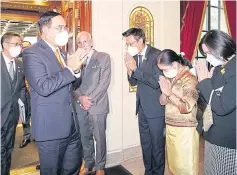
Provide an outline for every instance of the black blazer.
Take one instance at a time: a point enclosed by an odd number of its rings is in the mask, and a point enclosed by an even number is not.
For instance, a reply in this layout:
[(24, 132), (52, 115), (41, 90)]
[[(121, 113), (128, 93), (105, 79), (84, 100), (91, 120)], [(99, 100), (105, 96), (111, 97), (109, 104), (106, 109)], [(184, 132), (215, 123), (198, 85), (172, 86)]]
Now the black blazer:
[(19, 60), (15, 60), (16, 68), (16, 75), (15, 73), (16, 82), (14, 87), (12, 87), (11, 82), (10, 76), (3, 56), (1, 52), (1, 128), (5, 123), (11, 111), (13, 115), (16, 123), (16, 125), (19, 118), (19, 111), (18, 100), (20, 97), (24, 104), (26, 101), (26, 89), (24, 81), (24, 73), (23, 64)]
[[(128, 79), (129, 83), (133, 86), (137, 85), (136, 102), (136, 114), (137, 114), (139, 110), (139, 106), (141, 106), (143, 110), (145, 115), (147, 118), (151, 118), (164, 117), (164, 106), (161, 106), (159, 100), (161, 93), (158, 81), (159, 80), (159, 76), (162, 75), (162, 71), (158, 69), (157, 64), (157, 58), (160, 52), (161, 51), (149, 45), (148, 46), (145, 56), (145, 59), (140, 67), (135, 70), (132, 74), (130, 78), (128, 75)], [(138, 57), (138, 55), (134, 57), (137, 63)]]
[(213, 75), (211, 79), (206, 79), (200, 82), (197, 86), (197, 88), (200, 92), (200, 96), (206, 104), (208, 103), (211, 91), (218, 88), (223, 87), (222, 92), (218, 91), (214, 92), (212, 98), (211, 105), (214, 123), (208, 132), (204, 132), (202, 128), (203, 126), (203, 122), (202, 118), (199, 120), (197, 129), (200, 134), (203, 134), (205, 140), (209, 141), (211, 143), (216, 145), (233, 149), (236, 149), (236, 56), (225, 65), (224, 69), (221, 68), (221, 66), (215, 68)]

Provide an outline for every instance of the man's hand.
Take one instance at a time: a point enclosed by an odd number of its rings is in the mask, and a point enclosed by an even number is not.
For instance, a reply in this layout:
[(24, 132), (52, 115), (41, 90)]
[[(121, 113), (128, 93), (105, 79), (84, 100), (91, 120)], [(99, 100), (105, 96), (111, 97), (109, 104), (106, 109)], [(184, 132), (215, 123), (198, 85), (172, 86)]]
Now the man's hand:
[(128, 53), (125, 53), (125, 62), (127, 69), (132, 71), (137, 68), (136, 63), (136, 62), (132, 56)]
[(131, 69), (130, 71), (130, 67), (129, 69), (128, 64), (126, 60), (126, 56), (125, 55), (125, 60), (124, 58), (126, 69), (127, 67), (127, 72), (130, 77), (131, 77), (132, 71)]
[(79, 99), (81, 106), (82, 109), (84, 110), (88, 110), (92, 107), (93, 103), (91, 101), (91, 97), (87, 96), (80, 96)]
[(88, 51), (80, 48), (78, 48), (76, 52), (69, 56), (68, 54), (67, 62), (67, 66), (71, 68), (74, 72), (79, 70), (84, 62), (85, 62), (87, 58), (86, 56), (88, 53)]

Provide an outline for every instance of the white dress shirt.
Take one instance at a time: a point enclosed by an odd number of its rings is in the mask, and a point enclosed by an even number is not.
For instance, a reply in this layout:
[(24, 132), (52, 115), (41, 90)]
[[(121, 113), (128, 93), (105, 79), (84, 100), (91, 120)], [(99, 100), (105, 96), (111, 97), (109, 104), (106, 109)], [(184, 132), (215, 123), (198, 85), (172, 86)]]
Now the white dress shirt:
[[(138, 55), (142, 55), (142, 63), (144, 61), (146, 52), (148, 47), (146, 44), (145, 47), (142, 52), (138, 53)], [(138, 58), (138, 65), (140, 65), (139, 60)]]
[(94, 49), (91, 49), (87, 56), (85, 57), (87, 57), (86, 64), (87, 65), (88, 65), (94, 52)]

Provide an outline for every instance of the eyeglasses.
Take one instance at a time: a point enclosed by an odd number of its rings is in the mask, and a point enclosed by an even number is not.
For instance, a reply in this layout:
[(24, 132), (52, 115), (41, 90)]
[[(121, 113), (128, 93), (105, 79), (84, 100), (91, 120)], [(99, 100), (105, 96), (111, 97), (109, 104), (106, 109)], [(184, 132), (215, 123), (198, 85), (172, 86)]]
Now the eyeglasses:
[(68, 27), (63, 25), (59, 25), (58, 27), (54, 27), (52, 28), (58, 31), (58, 32), (65, 31), (69, 31), (69, 28)]
[(18, 47), (18, 46), (22, 47), (23, 46), (22, 43), (15, 43), (5, 42), (7, 43), (14, 46), (14, 47)]
[(129, 46), (134, 46), (134, 44), (138, 41), (134, 41), (134, 42), (130, 44), (126, 44), (127, 48)]

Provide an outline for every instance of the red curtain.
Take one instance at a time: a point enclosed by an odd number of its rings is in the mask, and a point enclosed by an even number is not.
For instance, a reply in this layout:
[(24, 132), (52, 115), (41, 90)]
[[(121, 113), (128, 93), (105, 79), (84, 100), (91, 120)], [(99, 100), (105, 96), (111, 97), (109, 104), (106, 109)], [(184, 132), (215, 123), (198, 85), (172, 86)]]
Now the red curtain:
[(92, 31), (92, 1), (84, 0), (85, 1), (81, 1), (79, 2), (80, 6), (79, 4), (80, 8), (79, 6), (80, 12), (80, 31), (86, 31), (91, 33)]
[(224, 7), (226, 18), (227, 25), (229, 32), (235, 42), (236, 40), (236, 1), (228, 1), (224, 0)]
[(180, 38), (181, 40), (180, 51), (185, 53), (185, 57), (191, 61), (195, 56), (198, 43), (202, 28), (203, 24), (203, 20), (205, 16), (207, 1), (180, 1), (181, 13), (181, 19), (182, 23), (181, 28), (181, 33)]

